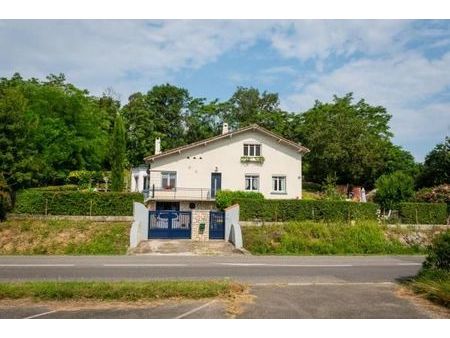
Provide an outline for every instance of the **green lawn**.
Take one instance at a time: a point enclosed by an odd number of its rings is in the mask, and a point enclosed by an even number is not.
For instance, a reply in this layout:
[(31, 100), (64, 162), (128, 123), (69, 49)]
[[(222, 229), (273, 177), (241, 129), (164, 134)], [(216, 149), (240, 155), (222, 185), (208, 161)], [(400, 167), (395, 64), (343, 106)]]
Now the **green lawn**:
[(432, 301), (450, 308), (450, 271), (446, 270), (429, 269), (425, 269), (420, 272), (417, 277), (407, 283), (415, 292), (423, 296)]
[(0, 299), (17, 299), (30, 298), (36, 300), (99, 300), (103, 301), (110, 300), (126, 301), (149, 300), (171, 298), (187, 298), (194, 299), (224, 296), (243, 292), (245, 288), (241, 285), (227, 281), (149, 281), (145, 282), (141, 281), (69, 281), (65, 282), (49, 281), (0, 283)]
[(304, 255), (362, 254), (412, 254), (423, 253), (424, 247), (402, 245), (399, 241), (386, 235), (386, 230), (375, 221), (365, 221), (357, 222), (353, 225), (345, 223), (331, 223), (307, 221), (301, 222), (290, 222), (279, 225), (267, 225), (259, 227), (243, 227), (243, 239), (245, 248), (254, 254)]
[(101, 255), (102, 254), (114, 255), (125, 254), (129, 244), (129, 240), (130, 222), (103, 222), (81, 221), (57, 220), (9, 220), (0, 224), (0, 254), (7, 255), (60, 254), (60, 255), (69, 254)]

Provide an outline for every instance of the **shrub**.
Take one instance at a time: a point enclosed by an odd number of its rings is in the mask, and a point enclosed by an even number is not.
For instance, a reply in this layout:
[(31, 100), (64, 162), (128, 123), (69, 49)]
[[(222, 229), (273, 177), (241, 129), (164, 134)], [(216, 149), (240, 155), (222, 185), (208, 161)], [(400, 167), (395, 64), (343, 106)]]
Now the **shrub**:
[(413, 178), (406, 174), (400, 171), (398, 171), (391, 174), (383, 175), (375, 181), (375, 186), (377, 190), (375, 197), (375, 202), (379, 203), (383, 209), (388, 210), (397, 209), (400, 202), (406, 201), (410, 199), (414, 194), (414, 182)]
[(415, 196), (415, 200), (419, 202), (438, 203), (447, 203), (447, 211), (450, 215), (450, 184), (443, 184), (432, 188), (425, 188), (418, 191)]
[(109, 215), (113, 216), (132, 215), (133, 209), (133, 202), (143, 202), (143, 195), (139, 193), (100, 192), (66, 191), (48, 191), (37, 189), (29, 189), (18, 192), (15, 205), (14, 212), (18, 213), (37, 214), (70, 215)]
[(434, 238), (432, 243), (428, 250), (428, 254), (424, 263), (424, 268), (433, 268), (446, 270), (450, 271), (450, 230), (447, 231)]
[(285, 200), (255, 199), (238, 199), (234, 201), (240, 205), (240, 219), (244, 221), (259, 219), (266, 221), (281, 221), (304, 220), (317, 220), (346, 221), (358, 219), (368, 219), (377, 220), (377, 205), (373, 203), (360, 203), (341, 201), (311, 200), (295, 200), (297, 199)]
[(11, 206), (11, 191), (2, 174), (0, 172), (0, 222), (6, 219), (6, 215), (9, 210), (10, 212)]
[(303, 182), (302, 185), (303, 191), (316, 192), (320, 192), (322, 191), (322, 187), (321, 184), (312, 182)]
[(222, 210), (230, 206), (238, 199), (252, 199), (263, 200), (264, 196), (260, 192), (240, 191), (221, 190), (217, 192), (216, 197), (216, 204), (218, 208)]
[(446, 204), (442, 203), (411, 203), (405, 202), (399, 204), (399, 213), (402, 223), (409, 224), (446, 224), (447, 212), (447, 208)]
[(46, 191), (74, 191), (79, 190), (79, 187), (77, 185), (71, 184), (66, 184), (68, 185), (52, 186), (47, 186), (34, 188), (35, 190)]

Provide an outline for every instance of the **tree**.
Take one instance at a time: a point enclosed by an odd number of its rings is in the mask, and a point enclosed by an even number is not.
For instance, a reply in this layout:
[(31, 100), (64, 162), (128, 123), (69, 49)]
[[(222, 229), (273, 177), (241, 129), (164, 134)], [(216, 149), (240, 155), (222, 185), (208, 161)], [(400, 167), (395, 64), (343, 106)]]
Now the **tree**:
[(428, 154), (426, 156), (424, 164), (423, 169), (417, 180), (417, 187), (431, 187), (436, 186), (442, 184), (450, 184), (450, 137), (446, 137), (444, 142), (436, 145), (432, 151)]
[(398, 171), (391, 174), (382, 175), (382, 176), (378, 178), (375, 184), (376, 189), (375, 201), (381, 205), (384, 210), (390, 210), (398, 208), (398, 204), (401, 202), (406, 201), (412, 198), (414, 194), (414, 181), (412, 177), (401, 171)]
[(11, 192), (2, 173), (0, 171), (0, 222), (6, 219), (6, 213), (10, 210), (11, 206)]
[(121, 115), (118, 114), (116, 117), (113, 130), (111, 144), (111, 187), (112, 191), (122, 191), (124, 187), (124, 173), (126, 157), (126, 149), (125, 130), (123, 122)]
[(336, 175), (338, 183), (360, 185), (371, 187), (376, 179), (385, 171), (387, 166), (386, 154), (393, 146), (390, 140), (392, 136), (388, 124), (391, 116), (384, 107), (368, 105), (363, 99), (353, 104), (353, 97), (351, 93), (343, 97), (334, 97), (333, 102), (329, 103), (316, 102), (313, 108), (300, 115), (300, 118), (295, 119), (297, 123), (296, 130), (297, 136), (296, 141), (300, 141), (312, 151), (305, 158), (306, 169), (305, 174), (308, 180), (320, 183), (324, 181), (328, 175)]

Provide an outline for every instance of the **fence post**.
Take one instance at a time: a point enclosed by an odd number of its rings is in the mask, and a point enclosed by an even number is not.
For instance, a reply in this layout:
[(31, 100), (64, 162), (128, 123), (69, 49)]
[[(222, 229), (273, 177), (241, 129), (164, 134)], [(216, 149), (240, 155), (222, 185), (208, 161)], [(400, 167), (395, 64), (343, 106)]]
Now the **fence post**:
[(48, 200), (46, 197), (45, 202), (45, 214), (47, 217), (48, 211)]
[(92, 210), (93, 202), (91, 198), (90, 203), (90, 207), (89, 216), (92, 216)]
[(417, 224), (419, 224), (418, 220), (418, 216), (417, 207), (415, 209), (416, 223)]

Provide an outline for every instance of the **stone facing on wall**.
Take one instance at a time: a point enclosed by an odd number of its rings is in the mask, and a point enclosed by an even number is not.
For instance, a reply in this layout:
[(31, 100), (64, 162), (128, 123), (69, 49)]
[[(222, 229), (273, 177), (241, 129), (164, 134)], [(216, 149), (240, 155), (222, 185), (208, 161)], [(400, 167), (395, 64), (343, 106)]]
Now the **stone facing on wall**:
[[(209, 224), (210, 210), (198, 210), (194, 209), (196, 210), (192, 210), (191, 239), (195, 241), (205, 241), (209, 240)], [(200, 223), (204, 223), (205, 227), (204, 232), (200, 235), (199, 229)]]

